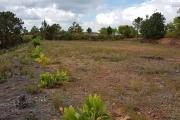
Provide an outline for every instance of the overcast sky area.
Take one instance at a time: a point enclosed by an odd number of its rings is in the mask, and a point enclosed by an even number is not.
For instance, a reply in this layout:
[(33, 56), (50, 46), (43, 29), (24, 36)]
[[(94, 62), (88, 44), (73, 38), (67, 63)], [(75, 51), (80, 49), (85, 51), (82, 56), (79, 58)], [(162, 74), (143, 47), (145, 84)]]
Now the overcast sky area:
[(94, 31), (98, 31), (102, 27), (110, 26), (115, 27), (126, 24), (131, 25), (133, 20), (139, 16), (145, 18), (146, 15), (150, 15), (156, 11), (161, 12), (166, 18), (166, 22), (170, 22), (175, 17), (179, 15), (177, 12), (180, 7), (180, 0), (0, 0), (0, 11), (12, 11), (25, 22), (24, 26), (30, 30), (33, 25), (40, 27), (43, 20), (47, 20), (48, 24), (59, 23), (62, 28), (66, 30), (72, 24), (73, 20), (77, 22), (85, 29), (90, 26)]

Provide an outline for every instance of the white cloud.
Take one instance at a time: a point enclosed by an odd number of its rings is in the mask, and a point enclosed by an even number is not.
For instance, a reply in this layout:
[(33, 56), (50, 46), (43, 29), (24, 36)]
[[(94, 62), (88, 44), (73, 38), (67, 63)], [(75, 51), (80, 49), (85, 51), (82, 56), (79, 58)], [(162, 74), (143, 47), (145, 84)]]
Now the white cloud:
[(34, 25), (40, 26), (41, 22), (44, 20), (46, 20), (48, 23), (49, 24), (57, 23), (62, 25), (62, 27), (64, 23), (72, 23), (72, 22), (77, 20), (80, 15), (74, 13), (70, 11), (60, 10), (62, 9), (57, 9), (56, 4), (49, 6), (45, 8), (27, 8), (23, 6), (16, 6), (6, 9), (13, 11), (18, 17), (22, 18), (24, 22), (26, 27), (29, 29)]
[[(138, 17), (143, 17), (144, 19), (146, 15), (151, 15), (156, 11), (160, 12), (164, 15), (167, 20), (167, 22), (171, 21), (174, 17), (178, 15), (177, 12), (178, 8), (172, 7), (172, 0), (149, 0), (143, 3), (139, 4), (123, 9), (115, 9), (109, 12), (101, 13), (100, 13), (96, 15), (96, 20), (98, 24), (103, 24), (105, 26), (109, 25), (116, 26), (124, 24), (131, 24), (134, 19)], [(179, 1), (180, 3), (180, 0)]]
[(172, 7), (172, 2), (180, 2), (180, 0), (147, 0), (143, 3), (130, 6), (131, 7), (122, 8), (110, 9), (114, 7), (113, 6), (107, 5), (102, 2), (106, 0), (65, 0), (67, 1), (61, 0), (13, 0), (9, 1), (5, 0), (0, 0), (0, 10), (11, 11), (13, 12), (25, 22), (25, 26), (30, 29), (33, 25), (35, 25), (40, 26), (42, 21), (46, 19), (49, 24), (57, 23), (61, 25), (64, 29), (66, 29), (70, 26), (73, 21), (76, 21), (80, 23), (83, 27), (85, 29), (90, 26), (93, 30), (93, 31), (97, 31), (102, 27), (106, 27), (109, 25), (113, 26), (111, 27), (116, 27), (123, 24), (127, 24), (131, 25), (132, 21), (139, 16), (145, 18), (146, 15), (150, 15), (156, 11), (156, 10), (162, 12), (165, 16), (167, 20), (167, 22), (171, 21), (174, 17), (178, 15), (176, 11), (179, 9), (176, 7)]

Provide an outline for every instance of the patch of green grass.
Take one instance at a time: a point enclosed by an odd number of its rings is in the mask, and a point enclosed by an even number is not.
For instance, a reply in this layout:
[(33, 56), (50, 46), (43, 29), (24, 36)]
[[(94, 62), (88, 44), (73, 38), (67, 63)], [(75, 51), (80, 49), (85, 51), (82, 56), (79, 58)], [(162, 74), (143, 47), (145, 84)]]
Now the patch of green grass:
[(61, 85), (65, 82), (69, 80), (69, 76), (67, 72), (68, 71), (58, 71), (55, 73), (43, 73), (40, 75), (39, 86), (43, 88), (44, 88), (48, 87), (46, 88), (51, 88)]

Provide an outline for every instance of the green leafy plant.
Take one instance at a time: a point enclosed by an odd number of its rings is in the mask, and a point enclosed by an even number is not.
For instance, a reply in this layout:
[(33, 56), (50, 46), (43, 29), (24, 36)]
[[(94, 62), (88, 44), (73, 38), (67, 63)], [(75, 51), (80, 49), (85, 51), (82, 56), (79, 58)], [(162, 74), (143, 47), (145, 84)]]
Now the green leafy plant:
[(32, 43), (34, 47), (40, 46), (41, 42), (41, 37), (37, 36), (39, 37), (36, 37), (32, 39)]
[(45, 65), (49, 64), (50, 60), (50, 59), (46, 57), (43, 53), (42, 54), (41, 52), (39, 57), (35, 59), (35, 61), (43, 65)]
[(77, 110), (73, 109), (75, 108), (71, 106), (69, 107), (64, 109), (64, 111), (63, 120), (80, 120), (80, 114), (75, 111)]
[(102, 100), (101, 100), (100, 96), (94, 95), (89, 95), (89, 96), (82, 108), (82, 109), (78, 110), (80, 111), (78, 113), (71, 105), (69, 108), (65, 108), (64, 113), (63, 120), (111, 120), (111, 119), (107, 112), (106, 107)]
[(44, 88), (48, 87), (46, 88), (52, 88), (63, 84), (64, 82), (69, 80), (69, 76), (67, 72), (68, 71), (58, 71), (55, 73), (44, 73), (40, 75), (40, 79), (39, 84), (40, 87)]
[(31, 56), (34, 58), (39, 58), (42, 52), (42, 48), (38, 46), (32, 50)]

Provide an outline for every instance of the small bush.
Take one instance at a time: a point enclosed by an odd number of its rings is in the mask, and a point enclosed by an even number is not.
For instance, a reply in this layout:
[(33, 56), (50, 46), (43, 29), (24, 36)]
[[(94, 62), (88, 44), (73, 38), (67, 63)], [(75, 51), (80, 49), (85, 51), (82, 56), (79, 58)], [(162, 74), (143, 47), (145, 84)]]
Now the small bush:
[(32, 51), (31, 56), (34, 58), (39, 58), (42, 52), (42, 48), (38, 46), (39, 47), (34, 48)]
[(35, 61), (43, 65), (45, 65), (49, 64), (50, 60), (50, 59), (46, 57), (43, 53), (42, 54), (41, 52), (39, 57), (35, 59)]
[(41, 42), (41, 37), (36, 37), (32, 39), (32, 43), (34, 47), (39, 46), (40, 46)]
[(62, 72), (58, 71), (55, 73), (44, 73), (40, 75), (40, 79), (39, 84), (40, 87), (44, 88), (48, 87), (46, 88), (52, 88), (63, 84), (64, 82), (69, 80), (69, 76), (67, 72), (65, 71), (60, 71)]
[(25, 87), (25, 91), (29, 94), (38, 94), (40, 92), (40, 88), (39, 90), (38, 86), (30, 84), (31, 85), (28, 85)]
[(89, 96), (82, 108), (78, 113), (71, 105), (69, 108), (65, 108), (63, 118), (63, 120), (111, 120), (110, 116), (107, 113), (106, 107), (105, 105), (99, 96), (95, 95), (89, 95)]

